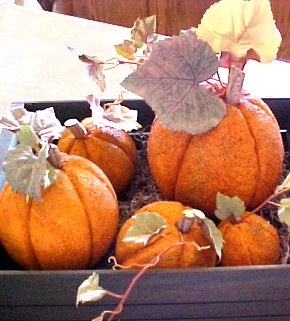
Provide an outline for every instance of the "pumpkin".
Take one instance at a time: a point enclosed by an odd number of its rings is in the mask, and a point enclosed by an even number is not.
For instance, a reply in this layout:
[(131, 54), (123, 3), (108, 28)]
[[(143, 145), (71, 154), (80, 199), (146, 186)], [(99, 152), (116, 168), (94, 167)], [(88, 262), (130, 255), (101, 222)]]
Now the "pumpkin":
[[(157, 118), (152, 125), (147, 147), (148, 163), (153, 177), (161, 192), (170, 200), (175, 200), (192, 207), (198, 208), (210, 217), (213, 217), (216, 206), (215, 200), (218, 191), (231, 197), (236, 195), (243, 200), (248, 209), (253, 209), (265, 199), (272, 191), (276, 185), (282, 168), (284, 153), (283, 144), (278, 124), (271, 110), (261, 99), (252, 96), (244, 91), (238, 105), (234, 106), (229, 103), (226, 104), (226, 115), (217, 126), (203, 133), (194, 135), (181, 131), (175, 131), (162, 125)], [(224, 88), (217, 82), (213, 85), (217, 95), (224, 96)]]
[(280, 249), (279, 242), (279, 236), (275, 227), (262, 217), (252, 212), (244, 212), (238, 221), (234, 222), (229, 218), (224, 219), (219, 223), (218, 228), (222, 233), (224, 242), (222, 250), (221, 265), (226, 266), (262, 265), (271, 264), (275, 264), (278, 262)]
[(88, 159), (101, 168), (110, 180), (117, 193), (123, 190), (127, 185), (132, 177), (137, 159), (137, 152), (135, 144), (133, 140), (125, 131), (106, 126), (106, 127), (95, 127), (90, 116), (82, 121), (82, 125), (86, 128), (87, 134), (80, 138), (76, 138), (67, 127), (58, 141), (58, 146), (61, 152), (71, 155), (78, 155)]
[(24, 268), (31, 269), (45, 269), (49, 270), (64, 269), (81, 269), (94, 266), (106, 252), (116, 236), (118, 221), (118, 204), (115, 192), (110, 182), (101, 169), (88, 160), (78, 156), (70, 156), (61, 154), (61, 169), (56, 169), (56, 179), (50, 186), (42, 190), (42, 200), (38, 201), (11, 189), (10, 183), (6, 182), (2, 190), (0, 200), (0, 239), (3, 246), (9, 255)]
[[(208, 233), (204, 233), (203, 228), (196, 222), (192, 224), (188, 231), (183, 233), (177, 226), (179, 220), (183, 215), (184, 210), (191, 209), (179, 202), (169, 201), (157, 201), (144, 206), (136, 211), (133, 216), (128, 219), (121, 227), (117, 237), (115, 252), (118, 263), (124, 266), (128, 266), (136, 264), (148, 264), (158, 256), (164, 248), (169, 247), (168, 251), (162, 254), (158, 262), (153, 268), (176, 268), (199, 267), (210, 267), (215, 265), (217, 257), (213, 242)], [(127, 232), (132, 226), (134, 218), (144, 212), (156, 213), (165, 219), (167, 224), (163, 231), (152, 236), (147, 244), (136, 242), (125, 242), (124, 238)], [(184, 241), (186, 243), (181, 246), (175, 246), (172, 244)], [(196, 245), (188, 242), (194, 242), (201, 247), (208, 247), (205, 249), (199, 250)]]

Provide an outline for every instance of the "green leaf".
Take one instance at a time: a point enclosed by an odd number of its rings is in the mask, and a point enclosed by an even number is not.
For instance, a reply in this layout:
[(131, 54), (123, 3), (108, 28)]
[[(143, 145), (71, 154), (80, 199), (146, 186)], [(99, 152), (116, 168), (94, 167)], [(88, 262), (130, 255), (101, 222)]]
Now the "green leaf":
[(153, 212), (142, 212), (132, 216), (133, 220), (133, 224), (128, 230), (123, 239), (124, 242), (129, 242), (142, 243), (146, 244), (150, 238), (154, 235), (159, 233), (163, 229), (167, 226), (167, 222), (162, 216), (157, 213)]
[(286, 225), (290, 226), (290, 198), (283, 198), (285, 199), (281, 199), (280, 204), (284, 207), (279, 208), (278, 210), (278, 214), (279, 220), (283, 223), (288, 224)]
[(223, 241), (223, 239), (222, 234), (213, 221), (207, 218), (204, 221), (208, 229), (209, 233), (214, 245), (217, 255), (220, 261), (222, 255)]
[(124, 40), (124, 42), (120, 44), (114, 46), (118, 55), (120, 55), (129, 60), (133, 60), (135, 59), (134, 54), (136, 52), (136, 48), (133, 41), (128, 40)]
[(16, 133), (16, 137), (18, 141), (20, 144), (29, 146), (33, 148), (35, 148), (39, 145), (40, 141), (39, 137), (31, 126), (23, 125), (22, 125)]
[(156, 30), (156, 15), (152, 15), (152, 16), (147, 17), (144, 19), (140, 19), (138, 18), (135, 22), (133, 27), (131, 31), (131, 38), (135, 43), (137, 48), (142, 48), (143, 44), (147, 44), (148, 40), (150, 41), (150, 40), (154, 39), (154, 35)]
[(215, 210), (215, 214), (218, 219), (223, 220), (231, 216), (232, 214), (235, 218), (239, 218), (241, 215), (246, 209), (243, 201), (238, 197), (237, 196), (233, 197), (229, 197), (218, 192), (217, 195), (216, 199), (216, 203), (217, 209)]
[(5, 173), (6, 180), (10, 183), (12, 189), (18, 191), (24, 195), (27, 195), (38, 200), (41, 200), (41, 187), (48, 187), (55, 178), (55, 170), (48, 164), (47, 160), (49, 145), (45, 144), (40, 151), (38, 155), (35, 155), (31, 147), (20, 144), (7, 152), (3, 165), (3, 169)]
[(218, 60), (215, 54), (206, 42), (197, 39), (195, 33), (191, 32), (185, 32), (183, 34), (154, 43), (152, 52), (149, 58), (141, 67), (124, 79), (121, 85), (127, 89), (144, 98), (154, 111), (164, 125), (176, 130), (181, 130), (186, 131), (192, 134), (198, 134), (206, 131), (217, 125), (224, 116), (226, 112), (225, 103), (218, 97), (210, 92), (200, 85), (200, 83), (210, 78), (216, 73), (218, 65)]
[(290, 172), (286, 177), (282, 183), (279, 187), (279, 189), (288, 188), (290, 187)]
[(99, 286), (99, 276), (96, 272), (92, 272), (94, 273), (88, 278), (84, 281), (82, 283), (79, 287), (77, 292), (76, 307), (80, 303), (92, 302), (97, 301), (101, 299), (105, 296), (106, 292), (103, 288)]

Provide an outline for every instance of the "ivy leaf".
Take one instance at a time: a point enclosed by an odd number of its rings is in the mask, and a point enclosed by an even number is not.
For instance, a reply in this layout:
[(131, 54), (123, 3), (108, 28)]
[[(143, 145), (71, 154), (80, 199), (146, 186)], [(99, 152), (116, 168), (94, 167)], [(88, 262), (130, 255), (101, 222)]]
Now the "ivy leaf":
[(134, 41), (137, 48), (140, 48), (149, 41), (154, 40), (154, 37), (156, 29), (156, 15), (152, 15), (152, 16), (147, 17), (144, 19), (140, 19), (138, 18), (135, 22), (133, 27), (131, 31), (131, 39)]
[(159, 233), (163, 229), (167, 226), (167, 222), (162, 216), (157, 213), (153, 212), (142, 212), (132, 216), (133, 224), (127, 231), (123, 239), (124, 242), (129, 242), (142, 243), (146, 244), (150, 238), (154, 235)]
[(218, 219), (223, 220), (231, 216), (232, 214), (237, 220), (246, 209), (244, 203), (240, 198), (236, 196), (232, 197), (229, 197), (218, 192), (217, 195), (216, 199), (216, 203), (217, 209), (215, 210), (215, 214)]
[(163, 40), (153, 44), (153, 49), (149, 58), (141, 67), (124, 79), (121, 85), (127, 89), (143, 97), (145, 101), (149, 104), (164, 125), (176, 130), (181, 130), (186, 131), (192, 134), (198, 134), (204, 132), (217, 125), (226, 113), (225, 104), (222, 100), (198, 84), (210, 78), (217, 72), (218, 60), (215, 54), (207, 43), (196, 38), (196, 34), (192, 32), (185, 33)]
[(205, 13), (196, 31), (198, 38), (208, 42), (216, 53), (226, 51), (238, 58), (246, 57), (249, 50), (252, 49), (259, 55), (261, 63), (267, 63), (275, 59), (281, 42), (281, 36), (275, 25), (269, 0), (249, 0), (245, 1), (237, 0), (222, 0), (212, 5)]
[(18, 141), (20, 144), (29, 146), (33, 148), (37, 147), (39, 145), (40, 141), (39, 137), (31, 126), (23, 125), (22, 125), (16, 133), (16, 137)]
[(213, 221), (207, 218), (206, 218), (203, 220), (207, 227), (211, 238), (213, 242), (217, 255), (220, 261), (222, 255), (223, 241), (223, 239), (222, 234)]
[(106, 86), (104, 70), (104, 64), (97, 56), (89, 54), (82, 49), (70, 46), (68, 46), (68, 49), (72, 51), (73, 53), (77, 54), (79, 59), (83, 62), (86, 69), (90, 78), (99, 86), (103, 93), (106, 87)]
[(120, 44), (114, 46), (118, 55), (120, 55), (129, 60), (133, 60), (135, 59), (134, 54), (136, 52), (136, 48), (134, 42), (129, 40), (124, 40), (124, 42)]
[(290, 198), (283, 198), (285, 199), (281, 199), (280, 203), (282, 206), (283, 207), (279, 208), (278, 213), (279, 220), (283, 223), (288, 224), (286, 225), (290, 226)]
[(97, 301), (101, 299), (105, 296), (106, 292), (103, 288), (99, 286), (99, 275), (95, 272), (93, 272), (91, 276), (84, 281), (82, 283), (79, 287), (77, 292), (76, 307), (80, 303), (92, 302)]
[(18, 144), (15, 148), (11, 149), (7, 152), (3, 166), (6, 180), (10, 183), (12, 190), (16, 190), (25, 195), (27, 195), (37, 200), (41, 200), (41, 187), (48, 187), (52, 183), (55, 178), (55, 169), (51, 166), (48, 165), (47, 161), (49, 146), (48, 144), (44, 144), (39, 153), (35, 155), (31, 147), (23, 144)]

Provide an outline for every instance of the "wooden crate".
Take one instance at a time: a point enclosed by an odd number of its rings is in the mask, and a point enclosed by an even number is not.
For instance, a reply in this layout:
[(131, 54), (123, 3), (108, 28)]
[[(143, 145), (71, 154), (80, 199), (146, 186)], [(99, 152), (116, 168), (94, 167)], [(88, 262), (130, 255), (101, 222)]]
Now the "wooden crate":
[[(137, 283), (127, 300), (123, 312), (114, 320), (149, 321), (183, 321), (188, 320), (211, 321), (216, 320), (229, 321), (283, 321), (290, 320), (290, 265), (272, 265), (270, 266), (226, 267), (187, 269), (149, 270)], [(124, 292), (132, 279), (136, 275), (137, 271), (115, 271), (102, 269), (97, 266), (93, 270), (71, 271), (27, 271), (22, 269), (10, 259), (4, 250), (0, 247), (0, 321), (83, 321), (92, 319), (98, 316), (103, 310), (114, 309), (118, 301), (107, 296), (95, 303), (81, 305), (77, 308), (75, 304), (78, 286), (95, 270), (100, 274), (100, 285), (104, 288), (120, 294)], [(80, 119), (91, 114), (87, 103), (80, 101), (71, 102), (56, 102), (26, 103), (25, 107), (29, 110), (43, 109), (52, 105), (55, 109), (56, 114), (62, 121), (72, 117)], [(290, 130), (290, 115), (288, 111), (290, 107), (290, 99), (266, 99), (268, 103), (276, 116), (281, 127), (285, 132)], [(129, 107), (139, 110), (139, 120), (145, 126), (151, 123), (154, 115), (149, 107), (141, 100), (130, 100), (123, 103)], [(0, 148), (2, 157), (9, 144), (9, 136), (6, 131), (2, 131), (0, 141)], [(289, 143), (285, 138), (285, 147)]]

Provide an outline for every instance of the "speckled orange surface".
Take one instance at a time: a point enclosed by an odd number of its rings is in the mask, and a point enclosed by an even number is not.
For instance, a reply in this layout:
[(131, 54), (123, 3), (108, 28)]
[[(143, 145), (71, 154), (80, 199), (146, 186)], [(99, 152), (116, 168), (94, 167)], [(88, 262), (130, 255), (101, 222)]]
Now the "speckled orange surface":
[(282, 169), (284, 150), (283, 144), (277, 122), (269, 108), (263, 101), (248, 94), (244, 94), (238, 106), (234, 107), (227, 103), (227, 114), (222, 120), (219, 125), (209, 131), (202, 134), (193, 136), (187, 133), (179, 131), (174, 131), (163, 126), (156, 120), (153, 125), (148, 142), (148, 160), (151, 172), (162, 193), (169, 198), (200, 209), (210, 216), (214, 215), (216, 194), (220, 192), (229, 196), (239, 196), (250, 210), (262, 202), (274, 189)]
[(77, 156), (64, 156), (62, 170), (57, 170), (57, 177), (53, 184), (43, 191), (41, 202), (31, 199), (27, 201), (25, 196), (11, 190), (9, 184), (5, 183), (1, 196), (0, 209), (0, 236), (1, 242), (6, 251), (14, 260), (27, 269), (40, 269), (51, 270), (60, 269), (82, 269), (93, 266), (106, 252), (117, 233), (118, 215), (118, 205), (115, 193), (108, 179), (100, 169), (92, 163)]
[(183, 241), (188, 242), (195, 242), (200, 246), (210, 246), (210, 248), (205, 250), (199, 251), (195, 245), (187, 243), (181, 246), (176, 246), (171, 248), (162, 255), (155, 268), (176, 268), (199, 267), (205, 267), (214, 266), (216, 262), (216, 252), (209, 236), (202, 233), (200, 228), (197, 223), (194, 223), (188, 233), (180, 233), (176, 226), (178, 220), (187, 207), (178, 202), (166, 201), (159, 201), (148, 204), (136, 211), (135, 215), (144, 211), (155, 212), (162, 216), (167, 222), (167, 226), (162, 233), (155, 235), (145, 247), (143, 243), (125, 242), (122, 241), (127, 231), (132, 225), (133, 219), (129, 218), (122, 226), (117, 237), (116, 248), (116, 256), (118, 263), (126, 266), (132, 264), (144, 264), (148, 263), (158, 255), (164, 248), (169, 247), (173, 244)]

